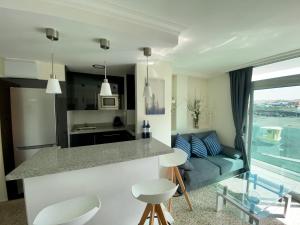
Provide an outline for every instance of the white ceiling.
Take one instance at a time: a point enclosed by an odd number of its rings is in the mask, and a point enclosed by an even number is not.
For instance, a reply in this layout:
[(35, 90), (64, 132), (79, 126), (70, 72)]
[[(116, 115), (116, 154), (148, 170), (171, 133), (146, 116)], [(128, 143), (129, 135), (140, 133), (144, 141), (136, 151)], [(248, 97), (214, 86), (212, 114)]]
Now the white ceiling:
[[(206, 77), (220, 74), (263, 58), (300, 48), (300, 31), (299, 27), (300, 1), (283, 0), (191, 0), (187, 1), (177, 0), (113, 0), (109, 1), (95, 0), (14, 0), (8, 1), (0, 0), (0, 56), (9, 57), (25, 58), (48, 61), (51, 44), (45, 37), (41, 29), (45, 27), (54, 27), (60, 31), (60, 41), (55, 44), (56, 61), (66, 64), (72, 69), (91, 72), (90, 65), (107, 60), (110, 65), (129, 65), (145, 59), (138, 49), (145, 46), (153, 47), (153, 55), (152, 60), (166, 60), (171, 62), (175, 73), (195, 75)], [(100, 50), (96, 38), (106, 37), (111, 40), (111, 49), (107, 51)]]

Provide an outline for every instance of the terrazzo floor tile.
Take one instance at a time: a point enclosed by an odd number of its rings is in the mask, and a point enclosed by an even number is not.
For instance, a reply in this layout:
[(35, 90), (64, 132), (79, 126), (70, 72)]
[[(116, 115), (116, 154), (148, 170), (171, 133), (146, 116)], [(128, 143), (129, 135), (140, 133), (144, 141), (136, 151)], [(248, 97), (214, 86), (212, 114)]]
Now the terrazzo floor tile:
[[(189, 193), (190, 197), (193, 207), (193, 211), (189, 211), (187, 204), (183, 196), (174, 198), (173, 205), (173, 210), (172, 214), (175, 220), (175, 225), (184, 225), (186, 224), (193, 225), (249, 225), (245, 218), (241, 218), (241, 211), (237, 209), (229, 203), (227, 204), (226, 208), (219, 212), (216, 212), (216, 191), (215, 186), (211, 185)], [(300, 204), (294, 202), (290, 211), (290, 216), (286, 219), (278, 219), (269, 217), (261, 220), (260, 223), (262, 225), (300, 225)], [(269, 210), (275, 213), (282, 213), (283, 207), (282, 205)]]
[[(241, 215), (240, 210), (238, 210), (229, 203), (225, 209), (217, 213), (215, 210), (216, 204), (216, 196), (215, 187), (212, 185), (189, 193), (191, 201), (193, 205), (193, 211), (188, 211), (188, 206), (183, 196), (174, 198), (173, 203), (173, 209), (172, 214), (175, 220), (175, 225), (250, 225), (246, 221), (240, 218)], [(27, 225), (26, 219), (25, 204), (23, 199), (0, 203), (0, 225)], [(261, 220), (261, 225), (300, 225), (300, 204), (293, 202), (290, 211), (289, 217), (285, 219), (281, 218), (278, 219), (274, 218), (268, 218)], [(275, 213), (282, 213), (283, 208), (282, 205), (278, 205), (271, 208), (270, 210)]]

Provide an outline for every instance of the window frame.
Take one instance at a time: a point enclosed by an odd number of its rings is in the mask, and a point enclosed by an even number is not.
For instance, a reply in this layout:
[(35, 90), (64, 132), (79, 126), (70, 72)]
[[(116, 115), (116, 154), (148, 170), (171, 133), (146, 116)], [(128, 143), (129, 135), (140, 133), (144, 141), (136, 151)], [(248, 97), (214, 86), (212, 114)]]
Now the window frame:
[(251, 149), (252, 139), (253, 119), (253, 112), (254, 96), (254, 92), (255, 90), (259, 90), (277, 88), (287, 87), (300, 86), (300, 74), (296, 74), (298, 75), (291, 75), (287, 76), (268, 79), (255, 81), (252, 81), (250, 92), (249, 106), (248, 109), (248, 118), (247, 116), (248, 127), (246, 135), (247, 139), (246, 146), (249, 165), (251, 168)]

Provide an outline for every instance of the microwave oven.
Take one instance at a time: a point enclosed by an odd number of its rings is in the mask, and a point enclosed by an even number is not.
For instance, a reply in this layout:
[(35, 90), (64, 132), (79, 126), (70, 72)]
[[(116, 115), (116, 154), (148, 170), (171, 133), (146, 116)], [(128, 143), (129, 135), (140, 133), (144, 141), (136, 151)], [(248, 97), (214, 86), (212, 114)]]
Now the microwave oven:
[(119, 108), (119, 95), (103, 96), (98, 95), (98, 109), (101, 110), (118, 110)]

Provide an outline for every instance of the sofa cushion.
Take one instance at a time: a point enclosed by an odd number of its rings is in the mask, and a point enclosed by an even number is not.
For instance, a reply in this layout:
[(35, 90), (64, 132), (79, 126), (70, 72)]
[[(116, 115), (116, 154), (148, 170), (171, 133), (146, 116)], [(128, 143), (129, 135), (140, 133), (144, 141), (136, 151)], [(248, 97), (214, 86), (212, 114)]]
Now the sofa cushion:
[(204, 182), (209, 180), (214, 179), (219, 176), (220, 176), (220, 168), (209, 161), (203, 158), (195, 158), (193, 157), (188, 160), (190, 161), (194, 168), (192, 171), (187, 171), (184, 173), (184, 177), (185, 181), (189, 186), (192, 189), (199, 187)]
[(175, 142), (175, 146), (173, 147), (178, 148), (186, 152), (188, 156), (189, 159), (191, 156), (191, 144), (185, 139), (181, 136), (182, 135), (177, 134), (176, 140)]
[(191, 145), (192, 154), (196, 155), (195, 156), (204, 158), (207, 157), (207, 149), (205, 145), (202, 140), (193, 135), (192, 134)]
[(239, 151), (231, 147), (226, 146), (222, 146), (222, 154), (226, 155), (226, 156), (234, 159), (238, 159), (242, 158), (242, 153)]
[(210, 155), (214, 156), (218, 154), (222, 151), (222, 147), (218, 139), (217, 134), (213, 132), (213, 133), (210, 134), (206, 137), (202, 139), (206, 146)]
[(215, 133), (215, 131), (204, 131), (206, 132), (193, 133), (193, 135), (200, 139), (202, 139), (206, 137), (212, 133)]
[(238, 170), (243, 168), (243, 160), (239, 159), (233, 159), (226, 156), (222, 154), (218, 154), (220, 155), (212, 156), (208, 156), (207, 159), (209, 161), (220, 168), (220, 175)]
[(190, 171), (194, 169), (194, 168), (190, 161), (188, 159), (185, 163), (177, 167), (179, 167), (179, 168), (184, 170), (185, 171)]
[[(171, 146), (174, 147), (175, 147), (175, 144), (177, 137), (178, 134), (174, 135), (172, 135), (171, 138)], [(190, 142), (191, 138), (191, 134), (180, 134), (181, 138), (182, 137), (189, 142)]]

